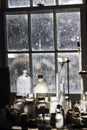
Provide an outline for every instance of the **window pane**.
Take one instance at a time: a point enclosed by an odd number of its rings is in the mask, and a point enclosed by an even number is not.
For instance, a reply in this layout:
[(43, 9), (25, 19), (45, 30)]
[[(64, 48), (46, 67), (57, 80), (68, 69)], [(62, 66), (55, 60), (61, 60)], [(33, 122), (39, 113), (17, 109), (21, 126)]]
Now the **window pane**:
[[(10, 80), (11, 92), (16, 92), (17, 88), (17, 78), (23, 74), (23, 70), (27, 70), (28, 77), (29, 75), (30, 77), (30, 72), (29, 63), (30, 65), (29, 60), (29, 54), (24, 54), (26, 53), (20, 54), (16, 54), (18, 53), (14, 54), (8, 54), (8, 64), (10, 71)], [(30, 87), (29, 85), (28, 87)]]
[[(62, 85), (63, 83), (64, 88), (66, 93), (68, 93), (68, 83), (67, 79), (68, 73), (69, 75), (69, 92), (74, 94), (75, 93), (81, 93), (81, 78), (79, 74), (79, 69), (80, 71), (79, 67), (80, 69), (79, 63), (80, 63), (78, 54), (74, 53), (75, 54), (69, 53), (71, 54), (65, 53), (67, 54), (63, 53), (61, 54), (59, 54), (58, 57), (58, 67), (59, 81), (59, 88), (61, 83)], [(67, 60), (64, 58), (68, 58), (70, 62), (67, 64)], [(69, 73), (67, 71), (67, 65), (69, 65)], [(63, 62), (64, 60), (65, 62), (66, 63)]]
[(43, 54), (45, 53), (41, 54), (43, 53), (39, 54), (41, 53), (37, 54), (33, 54), (32, 58), (33, 62), (33, 75), (34, 79), (33, 80), (33, 84), (35, 84), (37, 80), (38, 74), (43, 74), (44, 80), (47, 84), (48, 85), (49, 93), (52, 92), (50, 93), (55, 93), (55, 88), (56, 90), (55, 85), (55, 61), (54, 54), (48, 54), (50, 53), (46, 54), (48, 53)]
[(59, 4), (63, 5), (74, 4), (82, 4), (83, 2), (82, 1), (84, 0), (59, 0)]
[(68, 49), (77, 49), (77, 37), (80, 37), (80, 12), (63, 12), (65, 13), (61, 12), (63, 13), (57, 13), (57, 41), (58, 49), (62, 49), (60, 50), (65, 49), (66, 51), (66, 49), (70, 50)]
[(33, 0), (33, 5), (36, 6), (40, 4), (45, 5), (43, 6), (50, 5), (55, 5), (55, 0)]
[(32, 36), (32, 49), (35, 50), (41, 51), (43, 50), (47, 51), (55, 49), (54, 48), (54, 37), (53, 33), (54, 35), (53, 30), (53, 14), (50, 13), (46, 14), (42, 13), (44, 14), (32, 14), (31, 17), (31, 30), (32, 34), (31, 32)]
[(30, 0), (8, 0), (8, 6), (9, 8), (22, 7), (29, 7), (30, 5)]
[(23, 51), (28, 50), (29, 47), (28, 42), (28, 18), (26, 14), (22, 14), (24, 15), (8, 15), (6, 16), (7, 28), (6, 27), (7, 31), (7, 44), (8, 50), (15, 51), (21, 51), (19, 50)]

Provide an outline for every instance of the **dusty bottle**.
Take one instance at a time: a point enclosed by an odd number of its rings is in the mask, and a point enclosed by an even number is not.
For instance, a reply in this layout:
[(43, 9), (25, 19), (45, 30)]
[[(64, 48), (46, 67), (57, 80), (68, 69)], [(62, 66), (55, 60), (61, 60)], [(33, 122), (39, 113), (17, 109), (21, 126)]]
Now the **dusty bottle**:
[(43, 78), (43, 75), (38, 75), (38, 79), (35, 85), (34, 86), (33, 92), (35, 95), (36, 97), (36, 94), (41, 93), (48, 93), (48, 87)]

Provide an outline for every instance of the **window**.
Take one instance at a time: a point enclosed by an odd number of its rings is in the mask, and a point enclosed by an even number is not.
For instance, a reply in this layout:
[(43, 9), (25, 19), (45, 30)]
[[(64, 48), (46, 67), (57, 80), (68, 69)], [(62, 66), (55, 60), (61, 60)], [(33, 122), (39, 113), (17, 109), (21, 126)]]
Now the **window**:
[(7, 35), (8, 33), (7, 37), (8, 35), (7, 41), (7, 45), (8, 51), (18, 51), (23, 50), (21, 51), (25, 50), (29, 50), (29, 47), (28, 40), (29, 42), (28, 38), (29, 40), (28, 35), (28, 18), (27, 14), (18, 14), (20, 15), (16, 14), (18, 15), (8, 15), (6, 16), (7, 22)]
[(44, 14), (37, 12), (37, 14), (31, 14), (31, 30), (32, 40), (31, 38), (32, 46), (32, 50), (43, 51), (49, 51), (54, 50), (54, 35), (53, 31), (54, 33), (53, 20), (53, 13), (44, 13)]
[(60, 4), (63, 5), (76, 4), (82, 4), (82, 0), (59, 0)]
[(18, 53), (15, 54), (13, 53), (9, 54), (8, 55), (8, 63), (10, 70), (10, 78), (11, 92), (16, 92), (17, 86), (17, 78), (23, 74), (23, 70), (27, 70), (27, 74), (30, 75), (30, 71), (29, 66), (30, 65), (29, 58), (29, 54), (25, 53), (20, 53), (22, 54)]
[(40, 4), (45, 5), (43, 6), (55, 5), (55, 0), (33, 0), (33, 6), (38, 6)]
[(8, 7), (11, 8), (17, 8), (15, 7), (19, 8), (24, 7), (37, 6), (46, 6), (59, 5), (67, 5), (78, 4), (82, 4), (83, 2), (83, 0), (8, 0)]
[[(10, 76), (11, 92), (17, 92), (17, 78), (23, 74), (23, 70), (27, 70), (27, 75), (30, 76), (31, 80), (31, 88), (33, 91), (33, 84), (35, 84), (37, 80), (38, 74), (43, 74), (44, 79), (45, 81), (48, 85), (49, 93), (53, 93), (56, 94), (56, 91), (63, 83), (65, 91), (66, 95), (68, 92), (68, 82), (69, 84), (69, 92), (73, 94), (74, 93), (81, 93), (81, 83), (79, 74), (80, 64), (80, 57), (79, 59), (80, 54), (78, 54), (77, 37), (79, 37), (80, 43), (81, 45), (81, 17), (81, 13), (80, 6), (77, 8), (71, 5), (69, 8), (65, 7), (59, 8), (57, 9), (52, 6), (50, 6), (49, 11), (47, 8), (39, 9), (38, 6), (36, 11), (33, 6), (30, 10), (31, 11), (27, 11), (26, 8), (20, 10), (16, 12), (15, 10), (10, 9), (11, 13), (7, 11), (6, 14), (6, 27), (7, 49), (8, 61), (8, 65), (10, 69)], [(69, 59), (69, 83), (67, 80), (67, 61), (62, 61), (65, 59)], [(14, 2), (10, 0), (8, 1), (9, 5), (14, 4)], [(61, 0), (61, 4), (64, 4), (64, 2), (69, 3), (69, 0), (63, 1)], [(51, 1), (46, 4), (50, 4), (49, 3), (54, 5), (55, 2), (51, 0)], [(32, 4), (37, 5), (37, 1), (34, 0)], [(83, 1), (79, 0), (77, 4), (79, 4)], [(58, 77), (56, 78), (57, 73)], [(26, 5), (22, 3), (24, 5), (27, 7)], [(74, 4), (73, 0), (72, 1)], [(20, 1), (19, 4), (20, 6)]]
[(76, 50), (77, 48), (77, 37), (80, 37), (80, 12), (79, 10), (74, 12), (72, 12), (68, 10), (68, 13), (67, 10), (64, 10), (67, 12), (61, 12), (56, 14), (57, 18), (57, 45), (59, 50)]
[(54, 53), (37, 53), (39, 54), (34, 53), (32, 56), (32, 60), (33, 64), (32, 65), (33, 69), (32, 67), (33, 71), (33, 78), (34, 76), (33, 82), (34, 84), (37, 80), (37, 75), (39, 74), (43, 74), (45, 82), (48, 84), (48, 89), (50, 93), (55, 93), (56, 90), (55, 85), (55, 57)]
[(14, 8), (19, 7), (17, 8), (24, 7), (30, 7), (30, 0), (8, 0), (8, 4), (9, 8)]
[[(58, 53), (58, 59), (59, 57), (58, 62), (58, 72), (59, 76), (58, 74), (59, 80), (59, 87), (61, 83), (62, 84), (64, 85), (65, 93), (68, 93), (68, 89), (69, 89), (69, 93), (75, 94), (76, 92), (77, 94), (81, 93), (81, 88), (80, 75), (78, 74), (80, 66), (79, 66), (80, 64), (79, 57), (77, 53), (73, 53), (74, 52), (70, 53)], [(60, 59), (66, 60), (63, 62), (61, 62)], [(67, 67), (69, 67), (69, 70), (67, 70)], [(69, 77), (69, 82), (68, 79), (68, 75)], [(68, 59), (69, 61), (68, 63), (67, 61)]]

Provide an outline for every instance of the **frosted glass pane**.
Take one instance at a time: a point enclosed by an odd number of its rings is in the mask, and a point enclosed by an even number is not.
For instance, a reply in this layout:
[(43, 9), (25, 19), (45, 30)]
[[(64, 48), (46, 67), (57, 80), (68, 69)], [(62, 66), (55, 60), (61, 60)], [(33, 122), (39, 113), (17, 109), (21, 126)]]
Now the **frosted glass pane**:
[(30, 0), (8, 0), (8, 6), (9, 8), (22, 7), (29, 7), (30, 5)]
[(82, 4), (83, 2), (83, 0), (59, 0), (59, 4), (62, 5), (75, 4)]
[[(26, 53), (20, 54), (16, 54), (18, 53), (14, 54), (8, 54), (8, 64), (10, 71), (10, 80), (11, 92), (16, 92), (17, 90), (17, 82), (18, 76), (19, 78), (22, 74), (23, 76), (23, 70), (27, 70), (27, 74), (30, 78), (30, 72), (29, 63), (30, 65), (29, 60), (29, 54), (24, 54)], [(27, 85), (29, 86), (26, 85), (26, 88), (28, 87), (28, 89), (30, 90), (31, 88), (29, 88), (30, 86), (31, 87), (31, 85)], [(23, 92), (23, 88), (20, 93), (25, 94)], [(26, 78), (25, 80), (26, 80), (25, 84), (28, 84), (27, 83), (27, 82)], [(22, 84), (21, 82), (20, 84)], [(22, 96), (24, 96), (23, 94)]]
[[(81, 78), (79, 74), (80, 66), (79, 67), (80, 63), (80, 60), (78, 54), (74, 53), (69, 53), (71, 54), (65, 53), (63, 54), (58, 54), (58, 67), (59, 81), (58, 79), (59, 83), (59, 88), (61, 83), (62, 84), (63, 84), (65, 91), (65, 93), (68, 93), (68, 83), (67, 79), (68, 73), (69, 75), (69, 92), (73, 94), (77, 93), (81, 93), (82, 89), (81, 88)], [(68, 65), (69, 65), (69, 73), (67, 71), (67, 63), (66, 61), (63, 65), (62, 63), (64, 63), (60, 61), (64, 60), (63, 61), (66, 59), (64, 58), (68, 58), (69, 62), (70, 61)]]
[(48, 5), (46, 6), (51, 5), (55, 5), (55, 0), (33, 0), (33, 6), (38, 6), (38, 4), (41, 4), (45, 6)]
[(50, 53), (51, 54), (47, 53), (49, 54), (45, 53), (46, 54), (42, 53), (44, 54), (37, 53), (39, 54), (34, 54), (32, 55), (33, 65), (33, 75), (34, 79), (33, 80), (33, 84), (35, 84), (37, 80), (38, 76), (38, 74), (42, 74), (44, 78), (44, 80), (47, 84), (48, 86), (49, 92), (53, 93), (57, 92), (54, 90), (56, 89), (55, 86), (55, 61), (54, 54)]
[(16, 50), (21, 51), (19, 50), (23, 51), (28, 50), (29, 46), (28, 41), (28, 18), (26, 14), (22, 14), (24, 15), (7, 15), (6, 18), (7, 29), (6, 27), (7, 31), (7, 46), (8, 50), (14, 51), (18, 51)]
[(54, 50), (54, 39), (53, 24), (53, 16), (50, 12), (49, 14), (32, 14), (31, 17), (31, 30), (32, 40), (31, 38), (32, 44), (32, 49), (35, 50), (41, 51), (43, 50), (48, 51), (46, 50), (50, 51), (48, 50)]
[(63, 13), (57, 13), (57, 41), (58, 49), (64, 50), (64, 49), (66, 50), (69, 49), (67, 50), (72, 49), (77, 49), (78, 45), (77, 47), (77, 37), (80, 37), (80, 12), (63, 12), (65, 13), (61, 12)]

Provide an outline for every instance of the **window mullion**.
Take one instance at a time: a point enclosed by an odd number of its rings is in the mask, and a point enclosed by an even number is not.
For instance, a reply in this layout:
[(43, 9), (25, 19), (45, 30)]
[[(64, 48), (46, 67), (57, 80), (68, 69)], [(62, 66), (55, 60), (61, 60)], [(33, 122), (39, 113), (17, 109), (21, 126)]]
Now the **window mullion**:
[[(32, 71), (32, 51), (31, 38), (31, 15), (32, 14), (28, 13), (28, 30), (29, 42), (29, 61), (30, 73), (30, 77), (33, 78)], [(31, 84), (32, 84), (32, 83), (31, 82)]]

